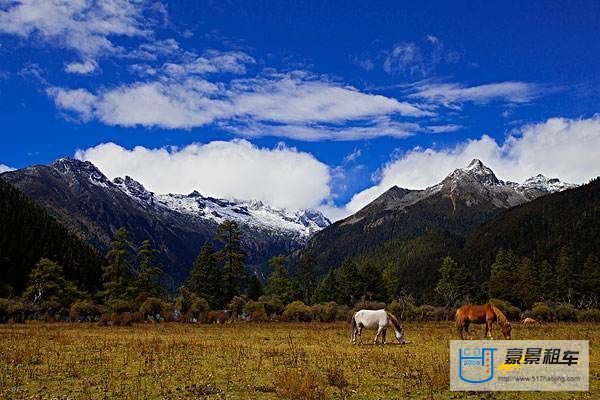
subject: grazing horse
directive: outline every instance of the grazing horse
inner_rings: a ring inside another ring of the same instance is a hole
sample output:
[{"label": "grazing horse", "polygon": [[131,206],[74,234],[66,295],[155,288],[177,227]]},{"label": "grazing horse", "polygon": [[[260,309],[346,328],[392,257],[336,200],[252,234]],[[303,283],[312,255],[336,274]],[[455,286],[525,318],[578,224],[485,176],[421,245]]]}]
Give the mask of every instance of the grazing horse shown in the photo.
[{"label": "grazing horse", "polygon": [[541,322],[533,318],[529,317],[522,319],[522,324],[525,325],[541,325]]},{"label": "grazing horse", "polygon": [[404,333],[403,329],[397,318],[383,309],[379,310],[367,310],[363,309],[358,311],[353,315],[351,323],[352,327],[352,344],[356,344],[357,335],[359,340],[359,344],[362,344],[362,329],[378,329],[374,339],[374,344],[376,344],[379,336],[381,336],[382,345],[385,345],[386,329],[390,326],[394,329],[396,338],[400,344],[405,344]]},{"label": "grazing horse", "polygon": [[465,305],[457,309],[456,314],[456,325],[457,331],[461,339],[463,339],[463,331],[468,334],[468,328],[470,323],[481,324],[485,324],[485,329],[484,340],[489,335],[489,339],[493,339],[492,334],[492,327],[494,322],[496,322],[501,326],[503,335],[505,339],[511,339],[511,324],[505,315],[495,306],[491,304],[484,304],[482,305]]}]

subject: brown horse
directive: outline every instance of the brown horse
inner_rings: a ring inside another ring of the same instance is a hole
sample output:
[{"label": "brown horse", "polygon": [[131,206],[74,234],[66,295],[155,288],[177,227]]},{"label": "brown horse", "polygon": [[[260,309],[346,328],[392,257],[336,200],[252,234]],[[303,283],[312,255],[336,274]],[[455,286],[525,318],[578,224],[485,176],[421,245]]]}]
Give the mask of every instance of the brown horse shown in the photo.
[{"label": "brown horse", "polygon": [[511,337],[511,324],[505,315],[495,306],[491,304],[484,304],[482,305],[465,305],[457,309],[456,314],[456,325],[457,331],[461,339],[463,339],[463,331],[468,334],[468,328],[470,323],[481,324],[485,324],[485,330],[484,339],[489,335],[490,339],[493,339],[492,334],[492,327],[494,322],[497,322],[501,327],[504,338],[509,340]]}]

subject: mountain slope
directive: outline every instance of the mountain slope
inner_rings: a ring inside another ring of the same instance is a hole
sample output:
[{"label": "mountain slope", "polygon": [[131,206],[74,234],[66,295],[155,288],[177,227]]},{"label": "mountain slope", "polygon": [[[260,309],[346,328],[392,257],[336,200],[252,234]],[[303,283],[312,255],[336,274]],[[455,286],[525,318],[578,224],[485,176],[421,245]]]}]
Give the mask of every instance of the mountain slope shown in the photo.
[{"label": "mountain slope", "polygon": [[355,214],[335,223],[314,235],[306,245],[316,257],[319,271],[323,272],[340,264],[345,257],[361,255],[373,248],[390,240],[401,241],[414,239],[426,234],[437,233],[446,233],[452,236],[466,236],[476,227],[508,208],[525,203],[537,197],[573,186],[553,179],[548,179],[539,175],[521,184],[499,180],[491,170],[478,160],[473,160],[467,167],[455,170],[440,183],[424,190],[411,190],[394,186]]},{"label": "mountain slope", "polygon": [[0,284],[4,289],[0,288],[0,297],[8,296],[5,284],[13,288],[15,294],[20,294],[25,287],[30,272],[34,264],[42,257],[46,257],[56,261],[63,266],[67,278],[78,282],[82,288],[91,289],[98,289],[104,261],[103,257],[60,224],[43,209],[10,184],[0,178]]},{"label": "mountain slope", "polygon": [[83,238],[102,251],[107,251],[113,231],[122,225],[129,231],[131,240],[136,243],[149,238],[160,251],[166,272],[179,283],[185,278],[193,260],[204,241],[211,240],[218,224],[226,219],[232,219],[239,223],[242,233],[242,244],[248,255],[248,262],[252,265],[260,264],[273,255],[288,252],[302,245],[311,234],[329,224],[328,220],[317,211],[290,211],[271,208],[259,202],[240,202],[204,197],[196,192],[186,195],[172,194],[158,195],[148,191],[139,183],[128,177],[109,180],[92,163],[69,159],[61,159],[50,165],[39,165],[3,174],[4,178],[18,187],[68,225]]},{"label": "mountain slope", "polygon": [[474,271],[487,269],[499,249],[509,249],[518,255],[540,260],[555,260],[563,246],[570,249],[577,265],[582,265],[588,255],[592,253],[600,254],[600,193],[600,177],[585,185],[539,198],[506,211],[477,228],[469,237],[464,247],[463,258],[471,264]]}]

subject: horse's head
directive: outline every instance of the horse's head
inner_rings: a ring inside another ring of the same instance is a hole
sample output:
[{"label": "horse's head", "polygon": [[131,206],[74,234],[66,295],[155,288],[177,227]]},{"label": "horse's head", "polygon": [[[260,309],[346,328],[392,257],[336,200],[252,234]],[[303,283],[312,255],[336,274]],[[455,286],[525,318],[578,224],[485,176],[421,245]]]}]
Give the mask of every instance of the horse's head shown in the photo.
[{"label": "horse's head", "polygon": [[511,339],[511,325],[509,321],[506,321],[505,325],[503,326],[502,327],[502,332],[505,339]]},{"label": "horse's head", "polygon": [[404,337],[404,332],[403,328],[401,328],[397,330],[396,329],[395,334],[396,338],[400,344],[405,344],[406,342],[405,338]]}]

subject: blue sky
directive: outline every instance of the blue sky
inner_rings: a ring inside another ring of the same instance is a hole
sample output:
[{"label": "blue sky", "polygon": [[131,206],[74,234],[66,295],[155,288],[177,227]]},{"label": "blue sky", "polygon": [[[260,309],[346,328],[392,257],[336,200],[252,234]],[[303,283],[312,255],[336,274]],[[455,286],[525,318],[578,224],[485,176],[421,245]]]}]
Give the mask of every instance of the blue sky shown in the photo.
[{"label": "blue sky", "polygon": [[0,161],[4,169],[50,162],[65,155],[94,161],[109,177],[129,174],[156,192],[197,190],[206,194],[225,197],[256,198],[283,207],[320,207],[335,219],[356,210],[394,184],[412,188],[424,188],[478,156],[504,179],[522,180],[539,172],[579,184],[599,174],[600,124],[599,109],[600,3],[591,1],[495,2],[431,2],[425,5],[416,2],[228,1],[223,2],[75,1],[0,1]]}]

